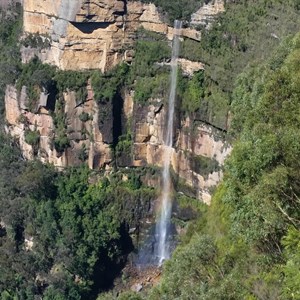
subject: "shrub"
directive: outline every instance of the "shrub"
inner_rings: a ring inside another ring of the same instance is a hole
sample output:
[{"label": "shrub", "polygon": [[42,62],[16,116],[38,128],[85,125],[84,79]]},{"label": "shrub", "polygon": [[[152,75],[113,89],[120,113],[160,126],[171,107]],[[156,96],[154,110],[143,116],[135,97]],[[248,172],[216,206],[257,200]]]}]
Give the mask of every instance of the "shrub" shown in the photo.
[{"label": "shrub", "polygon": [[78,154],[79,161],[80,159],[83,162],[87,160],[88,156],[88,150],[87,152],[86,144],[82,144],[81,148]]},{"label": "shrub", "polygon": [[128,73],[129,67],[127,64],[123,63],[114,68],[114,69],[110,71],[103,75],[100,71],[94,71],[91,77],[91,80],[94,92],[94,96],[97,101],[102,102],[108,102],[112,100],[124,85],[126,78],[126,74]]},{"label": "shrub", "polygon": [[28,130],[26,130],[25,133],[25,142],[30,145],[33,146],[37,146],[39,142],[40,138],[40,134],[39,131],[35,130],[34,131]]},{"label": "shrub", "polygon": [[70,146],[70,142],[67,136],[63,133],[59,133],[59,134],[55,136],[54,141],[54,146],[57,151],[57,152],[61,153],[67,148]]},{"label": "shrub", "polygon": [[142,2],[149,3],[153,3],[161,9],[162,11],[168,15],[170,24],[173,24],[174,20],[177,19],[185,20],[189,21],[190,19],[191,14],[201,7],[204,3],[208,3],[210,1],[208,0],[172,0],[174,1],[166,0],[142,0]]},{"label": "shrub", "polygon": [[144,105],[149,98],[156,98],[165,99],[168,97],[169,83],[169,74],[165,73],[158,75],[154,77],[142,77],[138,79],[135,86],[135,91],[134,98],[135,102],[144,103]]},{"label": "shrub", "polygon": [[38,34],[34,34],[30,33],[22,40],[22,44],[26,47],[37,48],[42,49],[49,48],[51,44],[51,40],[49,36],[42,36]]},{"label": "shrub", "polygon": [[88,113],[84,112],[83,112],[79,115],[79,119],[83,122],[86,122],[92,119],[92,118]]},{"label": "shrub", "polygon": [[128,135],[123,135],[119,137],[119,140],[115,148],[115,153],[117,157],[119,157],[124,154],[130,156],[132,152],[133,141],[130,134],[126,134]]},{"label": "shrub", "polygon": [[204,176],[204,177],[208,177],[208,175],[216,171],[218,171],[221,169],[220,168],[219,164],[215,158],[210,158],[202,156],[196,155],[192,157],[192,167],[191,165],[192,170]]}]

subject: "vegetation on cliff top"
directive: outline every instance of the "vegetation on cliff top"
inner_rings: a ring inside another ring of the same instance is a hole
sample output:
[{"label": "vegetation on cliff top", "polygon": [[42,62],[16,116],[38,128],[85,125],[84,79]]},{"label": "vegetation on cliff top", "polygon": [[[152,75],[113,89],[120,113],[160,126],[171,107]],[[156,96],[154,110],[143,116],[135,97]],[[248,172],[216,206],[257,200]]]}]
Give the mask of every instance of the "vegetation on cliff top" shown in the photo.
[{"label": "vegetation on cliff top", "polygon": [[175,0],[171,1],[167,0],[141,0],[141,2],[148,3],[154,3],[161,11],[161,12],[166,14],[170,24],[173,24],[174,20],[183,20],[190,21],[191,14],[197,11],[204,3],[206,4],[212,0]]}]

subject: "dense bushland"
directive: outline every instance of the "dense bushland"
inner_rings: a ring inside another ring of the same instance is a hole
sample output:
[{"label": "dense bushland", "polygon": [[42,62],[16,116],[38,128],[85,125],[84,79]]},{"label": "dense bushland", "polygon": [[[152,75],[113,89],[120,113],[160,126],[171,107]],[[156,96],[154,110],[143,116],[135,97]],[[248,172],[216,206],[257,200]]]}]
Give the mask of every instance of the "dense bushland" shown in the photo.
[{"label": "dense bushland", "polygon": [[272,58],[265,65],[247,69],[238,78],[234,91],[233,108],[236,117],[233,118],[233,129],[237,137],[233,152],[225,167],[225,179],[214,196],[212,205],[197,223],[190,230],[182,245],[178,247],[170,261],[166,263],[162,283],[149,295],[151,299],[300,299],[300,282],[296,270],[299,270],[300,218],[299,162],[300,132],[298,112],[300,108],[299,100],[300,96],[299,82],[300,62],[300,38],[298,34],[295,38],[286,40]]},{"label": "dense bushland", "polygon": [[[22,27],[21,14],[22,8],[19,4],[13,6],[6,10],[0,8],[0,24],[1,22],[0,31],[0,71],[0,112],[2,116],[4,109],[4,97],[6,85],[14,83],[18,76],[20,71],[21,65],[20,53],[19,48],[18,42],[19,36],[21,32]],[[3,121],[1,117],[1,124]]]},{"label": "dense bushland", "polygon": [[[85,167],[68,169],[62,173],[57,173],[52,167],[44,165],[38,161],[28,162],[24,161],[19,151],[8,138],[1,134],[0,138],[2,146],[0,153],[0,162],[1,166],[0,183],[1,192],[0,201],[1,228],[0,233],[0,262],[1,266],[0,283],[1,299],[32,299],[39,295],[46,299],[80,299],[97,295],[101,290],[109,287],[126,260],[126,255],[133,250],[133,245],[128,233],[128,226],[138,227],[138,220],[146,213],[151,201],[156,194],[155,190],[142,186],[138,173],[132,173],[129,169],[128,180],[122,183],[122,174],[114,174],[108,178],[92,172]],[[29,246],[30,241],[33,245]]]}]

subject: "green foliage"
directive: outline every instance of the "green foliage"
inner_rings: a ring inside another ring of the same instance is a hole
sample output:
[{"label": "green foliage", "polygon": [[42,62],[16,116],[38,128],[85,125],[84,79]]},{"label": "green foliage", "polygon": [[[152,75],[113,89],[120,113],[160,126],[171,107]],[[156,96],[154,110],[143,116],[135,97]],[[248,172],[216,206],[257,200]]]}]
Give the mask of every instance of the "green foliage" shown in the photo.
[{"label": "green foliage", "polygon": [[[35,56],[28,64],[24,64],[22,68],[22,72],[18,78],[17,84],[17,88],[20,92],[21,89],[24,85],[28,87],[28,89],[33,89],[37,86],[41,89],[43,88],[47,90],[52,86],[53,82],[52,82],[55,71],[55,67],[51,66],[47,64],[42,64],[42,62],[36,57]],[[29,97],[32,98],[30,92],[29,93]]]},{"label": "green foliage", "polygon": [[31,112],[36,110],[40,94],[43,90],[47,92],[51,90],[55,84],[53,77],[55,73],[55,67],[46,64],[42,64],[42,63],[36,56],[27,64],[23,64],[21,73],[18,78],[16,85],[18,91],[20,92],[23,86],[26,86],[26,90],[29,101],[29,108]]},{"label": "green foliage", "polygon": [[[270,60],[256,69],[250,68],[238,78],[235,87],[233,105],[235,113],[233,119],[235,134],[238,138],[234,146],[232,153],[225,166],[225,181],[218,189],[213,198],[211,206],[202,213],[198,221],[188,227],[187,234],[181,246],[177,248],[171,260],[165,264],[165,270],[161,284],[152,291],[149,299],[299,299],[299,247],[300,227],[299,152],[299,86],[300,58],[299,35],[284,43]],[[290,46],[287,52],[286,43]]]},{"label": "green foliage", "polygon": [[2,147],[0,153],[0,188],[1,192],[0,201],[0,209],[1,219],[6,225],[6,230],[1,232],[0,241],[0,258],[2,271],[0,277],[0,289],[2,293],[8,297],[14,298],[32,299],[32,293],[39,260],[34,258],[33,253],[27,253],[24,249],[24,230],[25,224],[31,223],[30,218],[35,218],[33,213],[34,207],[31,202],[32,197],[40,201],[55,197],[55,193],[53,189],[53,182],[55,178],[55,174],[53,169],[43,165],[41,162],[25,162],[14,142],[1,134],[0,138]]},{"label": "green foliage", "polygon": [[64,92],[68,90],[76,91],[83,87],[86,87],[87,83],[88,75],[90,75],[86,72],[70,71],[62,71],[60,70],[55,73],[54,79],[57,83],[57,88],[58,86],[59,91]]},{"label": "green foliage", "polygon": [[[181,100],[181,111],[185,114],[191,116],[195,119],[210,123],[220,128],[227,128],[227,115],[229,107],[228,93],[218,87],[218,83],[213,80],[212,79],[209,72],[209,63],[207,68],[205,65],[205,70],[201,70],[195,73],[192,78],[184,78],[180,73],[178,80],[178,95]],[[192,60],[202,60],[201,55],[203,55],[199,51],[199,42],[185,39],[181,45],[181,51],[180,56],[186,57]]]},{"label": "green foliage", "polygon": [[[126,85],[133,86],[135,91],[134,99],[138,102],[145,104],[148,99],[152,97],[164,97],[168,91],[169,81],[169,71],[156,63],[160,62],[170,57],[171,53],[171,50],[167,43],[166,39],[161,35],[152,33],[141,29],[138,33],[138,38],[135,47],[135,56],[132,65],[128,65],[124,63],[116,67],[112,70],[104,74],[96,70],[92,75],[92,84],[97,101],[103,104],[109,103],[121,93],[122,88]],[[106,119],[108,117],[103,114],[102,119]]]},{"label": "green foliage", "polygon": [[0,21],[1,25],[0,32],[0,70],[1,68],[0,77],[0,113],[3,114],[4,108],[4,99],[5,89],[7,84],[13,84],[17,78],[19,74],[21,65],[21,61],[19,49],[19,37],[21,33],[22,29],[22,8],[20,4],[16,4],[14,3],[5,10],[0,8]]},{"label": "green foliage", "polygon": [[205,211],[206,207],[207,206],[200,202],[194,198],[189,197],[183,194],[178,194],[176,198],[176,201],[177,199],[179,205],[181,208],[185,208],[190,207],[200,212],[201,211]]},{"label": "green foliage", "polygon": [[87,160],[88,158],[88,149],[86,148],[86,144],[82,144],[80,151],[78,155],[78,158],[83,162]]},{"label": "green foliage", "polygon": [[126,292],[121,293],[117,296],[115,296],[111,293],[100,294],[97,299],[98,300],[117,300],[115,299],[122,300],[143,300],[142,296],[139,293],[130,291],[129,293],[128,291]]},{"label": "green foliage", "polygon": [[201,105],[201,102],[205,94],[205,90],[204,83],[205,80],[203,71],[199,71],[188,81],[183,94],[182,99],[181,109],[186,113],[192,113],[200,109]]},{"label": "green foliage", "polygon": [[[20,93],[22,86],[26,86],[26,90],[29,101],[28,105],[30,110],[35,112],[38,107],[38,102],[41,92],[49,93],[47,106],[51,111],[54,120],[55,130],[53,140],[53,145],[58,152],[62,153],[65,149],[69,147],[69,140],[67,136],[67,131],[66,118],[64,110],[64,103],[62,93],[69,91],[76,91],[76,102],[80,104],[86,101],[87,95],[87,87],[86,89],[89,74],[88,72],[66,71],[57,70],[56,68],[47,64],[44,64],[36,57],[27,64],[24,64],[20,75],[17,80],[16,87]],[[26,136],[30,144],[38,140],[32,135],[34,134],[28,131]],[[79,117],[84,123],[91,118],[88,114],[83,113]]]},{"label": "green foliage", "polygon": [[86,89],[88,78],[90,75],[90,73],[85,71],[70,71],[72,70],[66,71],[58,70],[55,74],[53,79],[55,80],[57,88],[61,92],[71,91],[75,91],[76,93],[76,101],[78,104],[83,102],[86,101],[87,95],[87,89]]},{"label": "green foliage", "polygon": [[134,292],[124,292],[126,293],[121,293],[119,297],[118,298],[118,299],[123,300],[142,300],[142,298],[138,293]]},{"label": "green foliage", "polygon": [[156,289],[150,299],[173,299],[177,298],[182,299],[199,299],[199,296],[205,291],[207,283],[209,282],[210,275],[214,270],[213,263],[216,257],[216,248],[212,239],[206,235],[202,235],[204,236],[192,238],[188,246],[188,247],[179,248],[173,255],[173,259],[178,261],[175,265],[170,262],[166,262],[164,270],[168,276],[158,289]]},{"label": "green foliage", "polygon": [[144,104],[146,104],[148,99],[152,98],[155,98],[166,99],[168,95],[169,85],[169,74],[165,73],[161,73],[163,74],[159,74],[154,77],[143,77],[138,79],[136,83],[135,88],[134,100],[139,103]]},{"label": "green foliage", "polygon": [[169,88],[169,70],[162,65],[158,65],[171,57],[171,50],[167,43],[166,39],[161,35],[152,33],[141,29],[138,33],[138,38],[135,47],[135,56],[131,67],[127,77],[127,83],[133,85],[135,91],[134,100],[144,105],[146,104],[148,99],[153,98],[161,98],[165,99],[167,97]]},{"label": "green foliage", "polygon": [[[232,97],[232,93],[234,89],[234,84],[237,78],[247,65],[256,65],[268,59],[273,51],[287,35],[297,33],[297,24],[298,12],[295,0],[283,2],[279,0],[265,1],[266,0],[250,1],[230,1],[226,2],[225,12],[219,15],[210,29],[202,32],[201,42],[193,41],[186,39],[181,44],[181,49],[180,56],[193,60],[200,61],[205,64],[205,81],[204,85],[205,95],[200,104],[200,108],[196,118],[210,123],[220,128],[227,129],[227,115]],[[273,58],[273,63],[274,67],[283,59],[286,52],[289,48],[288,42],[279,55]],[[245,107],[249,102],[245,101]],[[242,117],[245,114],[239,113]],[[188,98],[184,100],[188,103]]]},{"label": "green foliage", "polygon": [[142,2],[149,3],[153,3],[157,6],[164,12],[168,15],[170,23],[172,23],[176,19],[185,20],[189,21],[192,13],[197,11],[204,3],[208,3],[210,1],[208,0],[177,0],[173,1],[167,0],[156,0],[152,1],[146,0],[142,0]]},{"label": "green foliage", "polygon": [[190,39],[183,39],[181,43],[180,44],[180,57],[183,57],[192,61],[201,61],[203,60],[201,48],[200,43],[201,42]]},{"label": "green foliage", "polygon": [[30,129],[26,129],[28,130],[25,130],[25,142],[33,147],[33,151],[35,155],[36,155],[38,151],[38,147],[40,139],[40,132],[37,130],[31,131]]},{"label": "green foliage", "polygon": [[124,84],[129,67],[127,64],[123,63],[124,64],[119,65],[112,70],[104,74],[99,71],[94,71],[91,78],[94,91],[94,95],[96,100],[100,102],[104,102],[104,103],[112,101],[112,100],[120,90],[123,85]]},{"label": "green foliage", "polygon": [[[253,77],[248,79],[249,83],[254,80],[253,89],[248,89],[247,79],[242,81],[237,96],[244,95],[248,101],[248,114],[242,118],[237,115],[235,126],[243,129],[239,142],[235,145],[232,157],[227,166],[230,184],[228,201],[236,206],[236,213],[231,215],[235,220],[236,228],[239,232],[243,232],[245,236],[265,244],[269,242],[275,246],[279,244],[279,240],[288,223],[296,217],[295,213],[299,206],[291,199],[298,194],[298,189],[294,184],[298,173],[297,169],[298,162],[297,155],[299,146],[297,141],[299,132],[297,111],[299,92],[297,82],[299,67],[299,49],[295,48],[286,58],[281,67],[272,72],[267,69],[263,74],[256,72],[251,73]],[[235,110],[239,112],[244,109],[245,104],[237,99]],[[287,197],[292,197],[289,202]],[[261,201],[262,197],[265,201]]]},{"label": "green foliage", "polygon": [[[253,64],[263,61],[280,38],[296,30],[298,1],[262,0],[226,2],[227,9],[210,31],[204,32],[201,44],[185,40],[181,55],[206,62],[205,76],[201,70],[191,79],[180,77],[178,93],[182,100],[182,111],[221,127],[225,127],[229,104],[232,100],[232,132],[237,138],[231,157],[226,164],[224,183],[218,189],[209,208],[192,205],[199,209],[199,219],[187,226],[187,233],[171,260],[166,262],[162,282],[149,295],[149,299],[299,299],[299,267],[300,205],[299,172],[300,136],[299,132],[300,64],[299,36],[286,39],[282,45],[264,65],[254,69]],[[130,247],[126,230],[127,226],[138,226],[138,221],[144,214],[142,207],[149,207],[156,194],[155,190],[142,186],[142,174],[135,169],[127,173],[115,172],[108,177],[99,178],[86,168],[69,169],[59,175],[50,167],[37,162],[25,162],[14,142],[0,134],[0,214],[7,227],[1,228],[0,245],[0,283],[1,297],[5,299],[31,299],[38,297],[45,299],[89,299],[108,286],[123,264]],[[97,100],[103,104],[112,101],[126,84],[135,86],[137,102],[144,103],[151,97],[164,97],[167,89],[168,70],[158,63],[170,58],[170,48],[161,36],[140,32],[141,37],[136,44],[136,56],[131,66],[124,64],[106,74],[95,72],[91,77]],[[0,91],[8,83],[13,83],[21,70],[17,84],[19,89],[27,84],[30,99],[36,100],[43,89],[50,90],[57,88],[57,96],[70,88],[80,94],[79,101],[86,100],[87,73],[57,71],[52,67],[42,64],[36,59],[20,68],[18,59],[14,63],[14,55],[18,53],[18,15],[1,13],[0,45],[2,70],[9,70],[0,76]],[[63,103],[58,96],[54,115],[55,129],[54,146],[60,152],[69,146]],[[161,6],[171,11],[170,18],[183,16],[190,8],[187,2],[176,3],[160,2]],[[200,157],[194,157],[193,169],[209,173],[218,167],[215,161],[208,161]],[[115,149],[118,156],[131,153],[132,143],[131,136],[120,137]],[[27,131],[24,138],[34,146],[39,139],[36,131]],[[29,235],[34,237],[33,251],[24,251],[24,238]],[[125,293],[119,299],[140,299],[133,293]],[[180,205],[189,207],[190,198],[179,197]],[[85,159],[87,150],[83,147],[80,158]],[[249,67],[240,74],[248,63]]]},{"label": "green foliage", "polygon": [[89,121],[90,119],[91,121],[91,116],[87,113],[86,112],[82,112],[79,116],[80,121],[85,122]]},{"label": "green foliage", "polygon": [[[0,242],[0,259],[1,265],[0,284],[1,296],[5,299],[15,298],[30,299],[34,297],[42,297],[46,299],[67,299],[74,300],[92,297],[110,284],[123,264],[127,254],[132,248],[126,228],[130,226],[137,226],[145,207],[149,207],[149,201],[156,196],[155,191],[142,186],[139,175],[134,172],[128,176],[128,181],[104,177],[93,173],[86,167],[69,169],[61,173],[57,173],[53,167],[46,166],[37,161],[31,162],[24,161],[18,149],[4,135],[0,135],[0,141],[2,145],[0,152],[0,207],[1,221],[5,221],[6,229],[1,231]],[[25,236],[33,237],[33,251],[25,251],[24,241]],[[42,280],[45,284],[41,285],[41,281],[35,280],[43,274]]]},{"label": "green foliage", "polygon": [[69,147],[69,140],[67,136],[66,125],[66,119],[65,121],[66,116],[64,110],[64,105],[63,101],[60,97],[56,102],[55,108],[55,112],[53,116],[54,123],[55,127],[55,133],[53,141],[53,145],[58,152],[61,153],[68,147]]},{"label": "green foliage", "polygon": [[171,49],[168,45],[167,41],[165,37],[161,35],[152,33],[141,29],[138,33],[138,38],[136,42],[135,49],[135,55],[134,60],[130,69],[129,82],[133,82],[135,80],[140,77],[152,77],[156,75],[159,71],[161,67],[155,63],[163,61],[171,57]]},{"label": "green foliage", "polygon": [[70,146],[69,142],[70,143],[69,139],[64,132],[59,132],[57,133],[59,134],[55,135],[54,142],[54,146],[56,150],[60,153],[62,153],[65,149],[69,147]]},{"label": "green foliage", "polygon": [[40,138],[40,134],[39,131],[34,131],[28,130],[26,131],[25,132],[25,142],[30,145],[35,146],[37,146],[39,142]]},{"label": "green foliage", "polygon": [[[151,33],[141,29],[138,33],[138,39],[135,46],[135,56],[132,65],[130,66],[124,63],[116,67],[112,70],[104,74],[98,71],[95,71],[92,76],[92,84],[96,98],[100,103],[105,104],[111,102],[121,91],[125,84],[134,86],[135,94],[134,99],[138,102],[144,104],[150,98],[161,97],[165,98],[169,85],[169,71],[156,64],[157,63],[170,57],[171,53],[170,49],[164,37],[158,34]],[[105,114],[102,119],[106,119]]]},{"label": "green foliage", "polygon": [[186,235],[181,244],[175,251],[171,260],[165,263],[163,277],[160,285],[151,292],[149,299],[251,299],[251,287],[248,286],[248,276],[249,265],[253,265],[260,258],[253,253],[248,253],[248,247],[242,239],[236,239],[229,234],[230,224],[229,218],[231,212],[230,208],[222,203],[222,199],[226,193],[226,188],[221,185],[215,195],[211,206],[206,209],[202,207],[200,216],[198,220],[188,226]]},{"label": "green foliage", "polygon": [[128,134],[119,137],[119,140],[115,148],[115,154],[118,158],[119,157],[123,154],[129,155],[129,157],[132,153],[133,141],[131,135],[132,134]]},{"label": "green foliage", "polygon": [[86,100],[86,90],[88,75],[90,75],[86,72],[70,71],[66,71],[56,70],[56,68],[47,64],[44,64],[36,57],[27,64],[24,64],[20,75],[17,82],[17,88],[20,92],[22,86],[26,86],[28,95],[31,100],[36,100],[39,96],[38,92],[45,90],[48,92],[56,92],[52,90],[56,90],[62,93],[68,91],[75,91],[77,96],[76,100],[80,103]]},{"label": "green foliage", "polygon": [[192,164],[191,166],[192,170],[203,176],[207,178],[211,173],[221,170],[219,164],[215,158],[209,158],[202,156],[196,156],[196,155],[192,157]]},{"label": "green foliage", "polygon": [[300,274],[299,276],[300,258],[299,252],[300,246],[300,231],[294,227],[290,227],[286,236],[283,238],[282,243],[284,245],[285,249],[284,255],[287,261],[283,269],[284,275],[285,275],[284,279],[283,290],[283,297],[286,299],[300,299],[300,292],[299,288],[300,284]]}]

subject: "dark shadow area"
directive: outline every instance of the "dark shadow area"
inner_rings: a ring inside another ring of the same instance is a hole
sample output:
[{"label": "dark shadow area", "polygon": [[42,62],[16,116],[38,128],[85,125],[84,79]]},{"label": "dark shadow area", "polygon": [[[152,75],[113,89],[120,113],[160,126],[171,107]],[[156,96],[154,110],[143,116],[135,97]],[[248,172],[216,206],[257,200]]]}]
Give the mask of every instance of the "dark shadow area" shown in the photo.
[{"label": "dark shadow area", "polygon": [[94,285],[92,289],[92,295],[91,299],[96,299],[92,296],[98,297],[96,296],[102,291],[106,291],[112,288],[114,280],[119,276],[127,261],[127,257],[129,253],[133,251],[134,247],[130,236],[128,232],[128,226],[126,223],[122,223],[120,230],[120,239],[111,242],[113,247],[120,249],[120,254],[118,258],[110,258],[108,253],[103,253],[100,260],[97,263],[94,270],[94,275],[92,279],[94,281]]},{"label": "dark shadow area", "polygon": [[93,161],[93,168],[95,168],[99,167],[100,163],[101,157],[100,153],[98,153],[94,156]]},{"label": "dark shadow area", "polygon": [[6,236],[7,232],[5,228],[3,226],[2,228],[0,224],[0,238]]},{"label": "dark shadow area", "polygon": [[122,134],[123,128],[123,106],[124,102],[120,94],[118,93],[114,96],[113,101],[113,146],[115,147],[117,144],[119,140],[119,138]]},{"label": "dark shadow area", "polygon": [[95,16],[96,18],[96,15],[87,14],[89,15],[87,15],[84,17],[88,20],[92,20]]},{"label": "dark shadow area", "polygon": [[52,84],[48,86],[48,93],[49,93],[46,106],[46,109],[53,111],[55,110],[55,106],[58,93],[58,90],[56,84],[53,82]]},{"label": "dark shadow area", "polygon": [[82,23],[72,22],[70,23],[82,32],[86,34],[90,34],[94,32],[93,31],[102,28],[100,29],[104,29],[108,27],[113,22],[88,22]]},{"label": "dark shadow area", "polygon": [[113,112],[112,101],[106,100],[99,100],[98,102],[99,112],[98,125],[103,137],[103,142],[108,144],[112,144],[113,138]]}]

